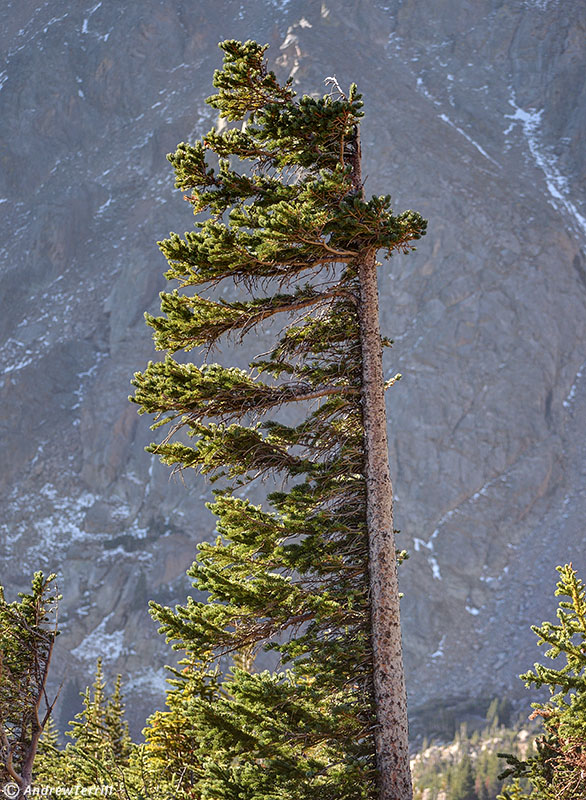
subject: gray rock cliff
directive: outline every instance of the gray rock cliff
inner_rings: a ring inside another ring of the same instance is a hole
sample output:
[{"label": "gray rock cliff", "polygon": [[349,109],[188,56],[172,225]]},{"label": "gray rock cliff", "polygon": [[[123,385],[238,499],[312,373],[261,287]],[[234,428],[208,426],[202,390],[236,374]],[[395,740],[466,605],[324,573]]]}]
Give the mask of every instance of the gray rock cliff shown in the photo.
[{"label": "gray rock cliff", "polygon": [[383,263],[380,280],[383,331],[396,340],[386,367],[405,376],[389,397],[391,455],[401,545],[413,553],[401,570],[406,661],[412,712],[424,719],[440,698],[446,704],[525,694],[517,675],[536,659],[530,625],[552,614],[556,564],[569,561],[586,573],[583,520],[586,515],[584,422],[586,418],[586,202],[586,5],[580,0],[361,0],[251,0],[245,3],[178,0],[144,0],[140,3],[7,0],[0,9],[0,403],[1,581],[10,593],[23,588],[36,568],[60,573],[62,635],[53,672],[55,683],[66,677],[61,719],[68,720],[100,654],[110,675],[122,671],[136,724],[161,700],[169,652],[146,613],[148,599],[171,603],[182,601],[190,585],[184,575],[199,541],[213,534],[214,518],[203,508],[211,489],[195,475],[177,482],[142,449],[152,439],[147,423],[127,401],[130,377],[154,355],[143,311],[156,311],[165,263],[154,244],[171,230],[186,231],[192,223],[164,157],[180,141],[201,136],[216,120],[204,102],[221,59],[215,43],[225,38],[266,40],[282,75],[293,73],[299,91],[321,91],[323,78],[335,73],[342,86],[356,79],[367,103],[363,134],[368,192],[392,192],[397,211],[412,206],[430,219],[429,233],[415,254]]}]

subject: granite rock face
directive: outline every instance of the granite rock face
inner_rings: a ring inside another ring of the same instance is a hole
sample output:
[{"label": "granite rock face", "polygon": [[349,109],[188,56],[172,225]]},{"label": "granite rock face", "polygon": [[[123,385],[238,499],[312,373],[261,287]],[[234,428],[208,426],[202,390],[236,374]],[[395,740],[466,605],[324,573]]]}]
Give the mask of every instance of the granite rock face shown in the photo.
[{"label": "granite rock face", "polygon": [[140,3],[7,0],[0,10],[0,225],[0,403],[1,580],[9,594],[25,587],[34,569],[57,570],[64,599],[54,681],[65,680],[62,720],[70,719],[99,654],[109,674],[123,672],[135,724],[162,698],[165,662],[172,658],[145,611],[149,598],[173,604],[184,599],[196,542],[213,535],[214,520],[204,507],[211,490],[195,475],[177,482],[143,450],[152,433],[127,400],[130,377],[154,355],[143,311],[156,311],[164,264],[154,241],[191,226],[190,212],[174,189],[165,153],[207,131],[216,120],[204,102],[221,59],[215,44],[224,37],[268,41],[281,74],[294,73],[298,91],[321,91],[323,78],[334,73],[343,86],[356,79],[367,100],[363,142],[369,193],[392,193],[396,210],[413,207],[430,219],[428,235],[415,254],[383,263],[380,280],[383,329],[395,342],[386,366],[406,379],[389,393],[390,437],[400,543],[413,553],[401,570],[406,661],[412,711],[422,719],[440,697],[445,704],[525,693],[516,676],[537,657],[529,625],[552,614],[556,564],[570,561],[585,573],[586,371],[586,202],[586,7],[581,0],[373,0],[314,3],[307,0],[252,0],[248,3],[175,0],[144,0]]}]

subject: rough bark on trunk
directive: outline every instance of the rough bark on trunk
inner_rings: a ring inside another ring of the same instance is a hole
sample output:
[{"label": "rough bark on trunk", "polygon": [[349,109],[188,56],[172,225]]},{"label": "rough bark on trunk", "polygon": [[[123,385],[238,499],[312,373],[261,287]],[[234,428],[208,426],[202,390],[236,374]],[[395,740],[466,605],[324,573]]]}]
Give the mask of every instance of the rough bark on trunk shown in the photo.
[{"label": "rough bark on trunk", "polygon": [[[377,722],[375,740],[380,800],[411,800],[413,794],[409,762],[407,707],[402,655],[397,564],[393,520],[393,494],[389,468],[378,295],[376,253],[371,251],[364,254],[359,265],[360,297],[359,315],[362,358],[362,400],[365,435],[367,500],[367,523],[369,542],[369,569],[374,691]],[[357,131],[352,177],[355,188],[362,194],[360,137]]]},{"label": "rough bark on trunk", "polygon": [[21,782],[19,786],[20,790],[18,796],[19,799],[28,797],[30,793],[30,788],[32,784],[33,770],[34,762],[38,748],[40,738],[43,728],[39,726],[35,726],[32,736],[30,745],[28,749],[21,773]]}]

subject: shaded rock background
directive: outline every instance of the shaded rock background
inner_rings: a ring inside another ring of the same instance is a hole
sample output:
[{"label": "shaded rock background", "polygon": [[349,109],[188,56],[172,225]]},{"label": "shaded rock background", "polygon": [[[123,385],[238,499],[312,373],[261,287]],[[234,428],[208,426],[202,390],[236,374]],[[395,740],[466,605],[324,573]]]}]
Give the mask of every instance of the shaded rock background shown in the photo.
[{"label": "shaded rock background", "polygon": [[389,375],[401,370],[406,379],[389,394],[390,432],[400,543],[413,553],[401,570],[406,663],[414,728],[433,730],[439,708],[472,709],[494,696],[524,697],[525,691],[516,676],[538,656],[529,626],[553,613],[554,565],[571,560],[584,573],[586,358],[585,349],[586,5],[580,0],[363,0],[250,0],[246,3],[178,0],[144,0],[140,3],[5,0],[0,11],[0,306],[0,476],[2,581],[10,594],[25,588],[34,569],[58,570],[63,598],[54,683],[65,677],[60,724],[70,719],[100,654],[110,675],[122,671],[135,728],[162,698],[165,662],[172,657],[146,612],[148,599],[171,603],[184,600],[196,542],[213,535],[214,519],[202,506],[211,492],[201,479],[187,475],[185,487],[142,450],[151,438],[147,423],[127,401],[130,377],[154,354],[143,311],[156,311],[165,263],[154,242],[193,223],[163,156],[180,141],[198,138],[216,121],[203,99],[211,93],[211,74],[222,62],[215,43],[228,37],[266,41],[282,75],[293,72],[300,91],[322,91],[322,78],[335,73],[343,86],[356,79],[368,105],[363,134],[368,192],[393,193],[396,211],[412,206],[430,219],[429,233],[414,255],[385,262],[380,273],[383,328],[396,341],[387,364]]}]

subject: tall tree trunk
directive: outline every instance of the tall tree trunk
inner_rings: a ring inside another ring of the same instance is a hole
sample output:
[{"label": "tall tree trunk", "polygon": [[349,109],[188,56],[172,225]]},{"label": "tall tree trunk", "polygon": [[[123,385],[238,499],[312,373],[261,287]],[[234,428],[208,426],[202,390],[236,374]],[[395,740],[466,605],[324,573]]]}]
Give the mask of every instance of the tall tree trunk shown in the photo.
[{"label": "tall tree trunk", "polygon": [[[380,800],[411,800],[413,794],[409,762],[407,706],[402,654],[397,563],[393,519],[393,493],[389,467],[377,278],[376,251],[366,252],[359,266],[360,296],[359,316],[362,357],[362,399],[365,434],[367,501],[367,522],[369,542],[369,568],[374,686],[377,724],[375,738]],[[357,130],[355,152],[352,159],[354,188],[362,194],[360,134]]]}]

